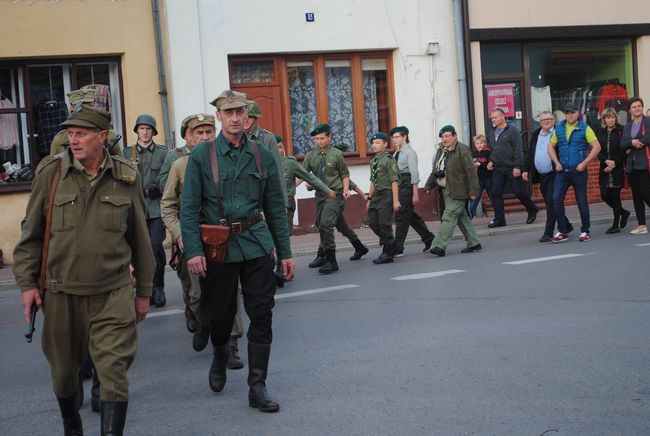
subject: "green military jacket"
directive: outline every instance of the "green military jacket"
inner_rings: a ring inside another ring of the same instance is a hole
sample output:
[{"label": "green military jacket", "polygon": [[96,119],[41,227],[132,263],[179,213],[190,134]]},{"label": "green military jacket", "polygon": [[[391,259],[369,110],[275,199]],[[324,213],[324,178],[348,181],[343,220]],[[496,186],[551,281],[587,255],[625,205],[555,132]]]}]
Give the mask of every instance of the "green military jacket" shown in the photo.
[{"label": "green military jacket", "polygon": [[157,178],[157,184],[161,192],[164,192],[165,188],[169,175],[171,167],[174,162],[181,157],[189,155],[191,150],[186,144],[185,146],[177,147],[173,149],[168,151]]},{"label": "green military jacket", "polygon": [[312,174],[306,171],[298,162],[295,157],[291,156],[282,158],[284,179],[285,178],[287,193],[289,197],[294,197],[296,192],[296,177],[300,178],[308,183],[320,192],[327,194],[330,190],[322,181]]},{"label": "green military jacket", "polygon": [[389,190],[391,190],[391,186],[393,182],[399,182],[399,173],[396,161],[392,157],[386,150],[377,154],[371,159],[370,167],[371,171],[370,181],[374,184],[375,190],[379,192]]},{"label": "green military jacket", "polygon": [[[303,163],[304,169],[314,174],[332,190],[339,191],[343,189],[343,178],[349,178],[349,171],[345,162],[342,152],[332,146],[328,146],[322,153],[319,148],[315,147],[306,154]],[[325,167],[322,175],[320,169],[321,155],[325,156]]]},{"label": "green military jacket", "polygon": [[[445,168],[445,177],[446,183],[443,189],[446,194],[457,200],[465,200],[474,195],[478,195],[479,188],[478,179],[471,152],[468,146],[457,141],[448,152]],[[425,185],[425,190],[429,190],[437,186],[435,175],[435,167]],[[434,163],[438,161],[444,151],[443,147],[440,143],[434,159]]]},{"label": "green military jacket", "polygon": [[[146,149],[137,144],[126,148],[123,152],[124,157],[130,160],[136,164],[141,176],[142,187],[143,191],[149,191],[153,188],[157,188],[162,195],[162,190],[159,189],[157,179],[162,167],[168,152],[167,146],[153,143]],[[153,196],[145,194],[145,202],[147,213],[147,219],[161,218],[160,203],[160,196]]]},{"label": "green military jacket", "polygon": [[[66,150],[69,146],[69,142],[66,129],[65,129],[58,132],[53,139],[50,148],[50,155],[53,156]],[[109,147],[110,144],[114,144],[109,151],[111,155],[122,156],[122,148],[119,140],[115,142],[118,138],[118,134],[111,130],[108,133],[105,143],[105,147]]]},{"label": "green military jacket", "polygon": [[[282,174],[283,170],[282,161],[278,145],[274,134],[256,124],[250,131],[246,133],[247,138],[257,142],[259,144],[264,144],[272,154],[277,167],[278,174]],[[288,205],[288,197],[286,185],[282,184],[282,190],[285,206],[286,208]]]},{"label": "green military jacket", "polygon": [[129,285],[131,281],[129,266],[133,264],[136,281],[136,296],[150,296],[155,264],[146,225],[144,200],[140,186],[140,177],[134,166],[123,158],[112,156],[105,161],[104,167],[98,174],[92,187],[87,176],[73,166],[73,157],[69,151],[53,157],[47,157],[41,161],[37,170],[22,227],[21,237],[14,250],[14,274],[21,291],[37,288],[39,275],[48,201],[56,162],[61,160],[61,176],[55,193],[47,268],[46,289],[78,295],[97,295]]},{"label": "green military jacket", "polygon": [[270,254],[275,246],[279,260],[292,258],[289,237],[286,208],[282,202],[281,177],[277,170],[272,154],[264,146],[258,146],[262,167],[261,178],[257,168],[251,143],[245,136],[239,149],[233,149],[220,131],[215,141],[219,173],[219,187],[223,210],[223,217],[218,211],[215,188],[212,175],[210,153],[210,142],[205,142],[196,146],[189,156],[181,202],[181,213],[180,217],[183,242],[188,259],[197,256],[204,256],[199,227],[200,223],[218,223],[222,219],[232,222],[242,218],[251,217],[261,208],[266,219],[237,234],[230,234],[225,263],[239,262],[257,258]]}]

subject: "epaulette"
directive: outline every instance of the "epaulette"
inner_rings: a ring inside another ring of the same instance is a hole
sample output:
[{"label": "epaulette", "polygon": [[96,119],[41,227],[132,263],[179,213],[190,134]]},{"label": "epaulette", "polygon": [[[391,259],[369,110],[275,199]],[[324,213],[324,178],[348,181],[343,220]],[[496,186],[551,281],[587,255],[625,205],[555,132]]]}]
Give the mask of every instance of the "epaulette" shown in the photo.
[{"label": "epaulette", "polygon": [[274,134],[266,129],[261,127],[260,126],[260,131],[263,135],[264,134],[271,136],[275,141],[275,134]]},{"label": "epaulette", "polygon": [[113,161],[113,165],[114,177],[118,180],[126,184],[132,185],[136,183],[138,172],[137,168],[131,161],[120,156],[110,156]]},{"label": "epaulette", "polygon": [[36,169],[35,174],[37,175],[41,173],[44,169],[45,168],[55,162],[61,159],[63,155],[62,154],[58,154],[53,156],[49,155],[43,158],[39,163]]}]

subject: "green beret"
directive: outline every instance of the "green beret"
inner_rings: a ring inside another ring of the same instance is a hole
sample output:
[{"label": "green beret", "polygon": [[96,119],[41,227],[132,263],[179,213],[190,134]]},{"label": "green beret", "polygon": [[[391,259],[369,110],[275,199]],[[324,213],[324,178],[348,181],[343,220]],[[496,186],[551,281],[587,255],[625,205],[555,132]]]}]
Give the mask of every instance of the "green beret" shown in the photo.
[{"label": "green beret", "polygon": [[79,127],[92,129],[111,130],[111,113],[92,107],[80,105],[74,111],[70,113],[67,119],[60,125],[63,127]]},{"label": "green beret", "polygon": [[283,137],[277,134],[275,134],[275,138],[277,143],[280,143],[284,141]]},{"label": "green beret", "polygon": [[389,138],[385,133],[381,132],[376,132],[378,133],[374,133],[370,138],[370,142],[371,142],[376,139],[380,139],[383,140],[387,142],[389,141]]},{"label": "green beret", "polygon": [[439,132],[439,137],[442,137],[443,134],[447,132],[449,132],[453,134],[451,135],[456,135],[456,131],[453,125],[446,125],[442,127]]},{"label": "green beret", "polygon": [[395,134],[395,133],[399,133],[404,135],[408,135],[409,133],[409,129],[405,126],[398,126],[396,127],[395,127],[390,130],[390,134],[391,136]]},{"label": "green beret", "polygon": [[331,133],[331,128],[329,124],[325,123],[317,125],[310,133],[311,136],[315,136],[324,133]]}]

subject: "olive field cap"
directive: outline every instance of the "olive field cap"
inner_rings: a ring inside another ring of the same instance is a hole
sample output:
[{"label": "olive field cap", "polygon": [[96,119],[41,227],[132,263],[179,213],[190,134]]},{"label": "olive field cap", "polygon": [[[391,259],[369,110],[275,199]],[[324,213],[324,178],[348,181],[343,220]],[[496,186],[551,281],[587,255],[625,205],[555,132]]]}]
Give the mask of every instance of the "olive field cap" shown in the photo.
[{"label": "olive field cap", "polygon": [[571,102],[570,102],[566,104],[565,103],[564,110],[565,113],[570,112],[578,112],[578,108],[576,104]]},{"label": "olive field cap", "polygon": [[243,107],[247,106],[246,94],[240,92],[229,90],[225,90],[210,103],[211,105],[215,106],[217,110],[228,109],[234,109]]},{"label": "olive field cap", "polygon": [[262,114],[259,106],[257,102],[253,100],[248,100],[247,102],[247,106],[249,111],[248,115],[249,117],[253,117],[258,119],[262,117]]},{"label": "olive field cap", "polygon": [[376,132],[378,133],[374,133],[370,138],[370,142],[374,141],[376,139],[380,139],[385,141],[388,142],[389,140],[388,136],[385,133],[381,132]]},{"label": "olive field cap", "polygon": [[67,94],[68,99],[70,105],[74,105],[79,102],[84,103],[94,103],[96,96],[95,89],[80,89],[78,90],[74,90]]},{"label": "olive field cap", "polygon": [[408,135],[409,133],[409,129],[405,126],[398,126],[396,127],[395,127],[390,130],[390,134],[391,136],[395,134],[395,133],[399,133],[404,135]]},{"label": "olive field cap", "polygon": [[449,132],[453,134],[451,135],[456,135],[456,131],[453,125],[446,125],[442,127],[439,132],[439,137],[442,137],[443,134],[447,132]]},{"label": "olive field cap", "polygon": [[201,114],[203,113],[194,115],[188,120],[187,125],[187,129],[192,130],[202,125],[206,125],[214,127],[215,125],[215,118],[213,115]]},{"label": "olive field cap", "polygon": [[329,124],[325,123],[317,125],[310,133],[311,136],[315,136],[324,133],[331,133],[331,128]]},{"label": "olive field cap", "polygon": [[69,117],[60,126],[65,128],[69,127],[80,127],[92,129],[110,130],[111,126],[111,114],[103,110],[87,106],[80,105],[77,109],[70,113]]},{"label": "olive field cap", "polygon": [[152,115],[146,114],[142,114],[137,117],[134,126],[133,131],[137,134],[137,128],[141,125],[145,125],[150,126],[153,130],[153,136],[156,136],[158,133],[156,125],[156,120]]}]

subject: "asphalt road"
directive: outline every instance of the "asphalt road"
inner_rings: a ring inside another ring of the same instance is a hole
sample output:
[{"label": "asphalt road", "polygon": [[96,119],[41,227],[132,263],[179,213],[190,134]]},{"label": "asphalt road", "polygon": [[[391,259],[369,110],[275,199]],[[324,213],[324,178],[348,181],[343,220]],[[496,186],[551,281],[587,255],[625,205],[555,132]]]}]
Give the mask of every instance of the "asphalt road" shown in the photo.
[{"label": "asphalt road", "polygon": [[[359,262],[347,262],[350,252],[339,254],[340,272],[323,278],[305,266],[312,258],[298,257],[298,279],[278,291],[274,319],[274,339],[268,384],[270,394],[282,405],[279,413],[268,415],[247,407],[246,369],[231,372],[224,392],[212,394],[206,381],[212,353],[191,351],[191,335],[185,330],[180,288],[173,273],[168,273],[168,307],[155,310],[139,328],[140,350],[130,371],[131,393],[126,434],[137,435],[542,435],[650,435],[650,300],[648,278],[650,235],[604,235],[606,224],[593,227],[591,242],[579,243],[576,236],[562,244],[538,244],[536,233],[522,233],[483,238],[483,252],[461,255],[462,241],[453,241],[443,259],[419,253],[419,245],[408,245],[406,255],[390,265],[375,266],[369,261],[380,253],[376,249]],[[8,435],[46,435],[62,433],[58,407],[51,389],[47,364],[40,348],[40,324],[33,344],[26,344],[18,293],[13,284],[0,283],[0,433]],[[81,413],[88,435],[99,434],[99,415],[91,412],[87,398]],[[245,341],[239,341],[245,358]]]}]

